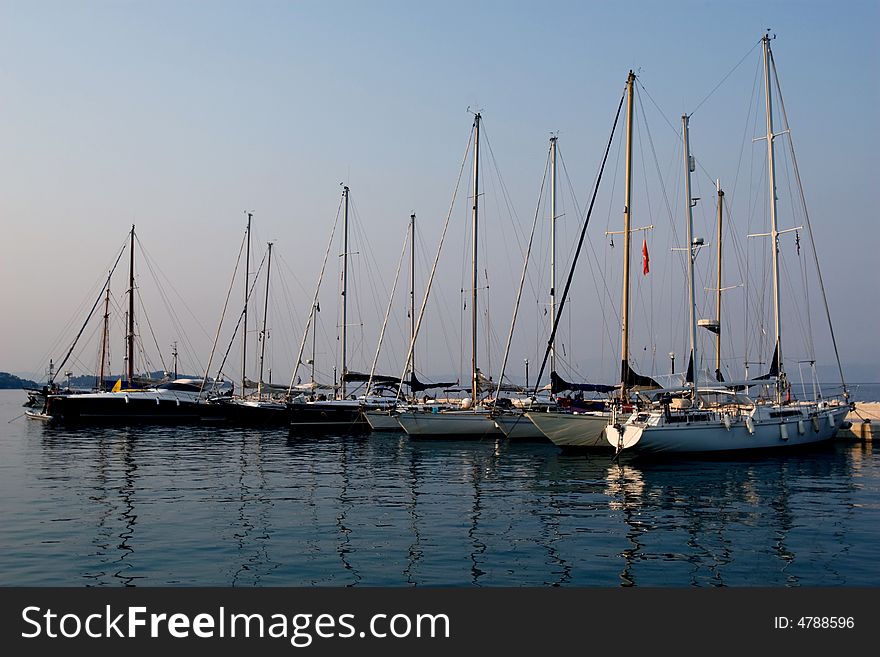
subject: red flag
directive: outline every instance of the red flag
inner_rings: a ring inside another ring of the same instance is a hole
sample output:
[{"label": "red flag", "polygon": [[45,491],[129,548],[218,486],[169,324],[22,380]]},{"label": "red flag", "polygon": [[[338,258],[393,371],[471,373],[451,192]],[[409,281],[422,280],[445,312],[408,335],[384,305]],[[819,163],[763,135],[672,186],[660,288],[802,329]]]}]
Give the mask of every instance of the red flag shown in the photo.
[{"label": "red flag", "polygon": [[643,243],[642,253],[643,257],[643,274],[646,275],[649,273],[649,257],[646,238]]}]

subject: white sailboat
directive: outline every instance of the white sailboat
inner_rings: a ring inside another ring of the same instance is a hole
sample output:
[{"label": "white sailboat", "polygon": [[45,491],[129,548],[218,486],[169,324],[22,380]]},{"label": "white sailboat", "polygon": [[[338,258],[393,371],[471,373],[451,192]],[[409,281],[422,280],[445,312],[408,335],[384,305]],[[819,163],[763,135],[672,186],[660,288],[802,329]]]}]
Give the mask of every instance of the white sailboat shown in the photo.
[{"label": "white sailboat", "polygon": [[[629,391],[638,387],[656,387],[655,382],[634,372],[629,364],[630,269],[631,236],[634,231],[647,230],[651,227],[633,229],[631,225],[632,211],[632,175],[633,115],[635,74],[630,70],[627,80],[626,89],[627,113],[626,122],[624,223],[623,230],[623,285],[621,315],[621,372],[619,398],[620,404],[629,407]],[[566,449],[609,449],[605,435],[605,430],[612,418],[612,412],[609,407],[601,410],[589,410],[582,412],[531,412],[526,415],[540,431],[557,446]],[[594,386],[593,389],[601,390],[603,386]],[[556,373],[551,370],[551,381]]]},{"label": "white sailboat", "polygon": [[[364,416],[371,430],[382,432],[404,432],[397,418],[400,412],[432,412],[450,408],[448,404],[430,401],[426,396],[419,402],[416,397],[417,393],[433,388],[454,386],[455,382],[425,383],[418,380],[415,369],[415,343],[417,332],[417,326],[415,300],[415,265],[416,213],[411,213],[407,237],[404,243],[404,252],[408,241],[410,249],[410,283],[409,296],[410,346],[403,375],[399,378],[384,376],[377,376],[375,372],[388,319],[390,314],[398,278],[396,274],[375,355],[367,383],[368,394],[373,393],[373,386],[377,381],[385,385],[393,384],[398,389],[398,395],[392,399],[384,396],[376,397],[379,406],[370,410],[364,410]],[[410,398],[405,400],[399,398],[404,384],[410,387]],[[397,274],[401,273],[399,261]],[[409,381],[404,378],[408,371]],[[402,263],[403,251],[400,259]]]},{"label": "white sailboat", "polygon": [[428,413],[410,410],[399,414],[397,420],[408,436],[415,438],[441,438],[480,439],[486,437],[498,437],[502,435],[491,418],[489,410],[479,405],[482,376],[478,367],[477,312],[478,266],[478,224],[480,129],[481,115],[478,111],[474,116],[473,187],[472,228],[472,282],[471,315],[472,323],[471,394],[470,401],[464,400],[462,410],[444,410]]},{"label": "white sailboat", "polygon": [[775,349],[770,373],[761,379],[744,382],[744,388],[760,383],[774,385],[773,399],[755,400],[734,390],[734,384],[701,385],[696,348],[697,321],[694,295],[694,257],[702,241],[693,237],[692,200],[689,177],[694,168],[689,146],[687,115],[682,116],[686,216],[687,222],[688,257],[689,331],[693,374],[687,395],[674,398],[667,395],[647,410],[638,411],[606,428],[606,438],[619,454],[623,451],[635,453],[719,453],[749,450],[785,449],[824,442],[832,438],[843,423],[850,408],[844,386],[844,400],[788,401],[789,387],[784,366],[780,303],[780,284],[778,237],[782,233],[777,226],[777,192],[774,161],[774,136],[770,71],[772,60],[769,34],[762,38],[766,116],[767,166],[769,181],[770,241],[773,276],[773,303],[775,334]]},{"label": "white sailboat", "polygon": [[[510,440],[531,441],[535,440],[546,441],[546,436],[529,418],[526,413],[530,410],[553,410],[555,403],[545,401],[539,403],[535,397],[528,397],[511,400],[510,405],[500,405],[502,385],[526,273],[535,227],[533,226],[527,250],[503,362],[495,395],[495,402],[492,415],[496,427]],[[550,269],[549,276],[550,297],[549,310],[551,327],[554,323],[556,315],[556,254],[555,233],[556,217],[557,143],[558,137],[555,135],[550,138],[549,151],[550,175],[550,242],[549,251]],[[555,371],[555,348],[551,341],[549,354],[551,371]],[[528,363],[526,359],[526,389],[528,389]]]}]

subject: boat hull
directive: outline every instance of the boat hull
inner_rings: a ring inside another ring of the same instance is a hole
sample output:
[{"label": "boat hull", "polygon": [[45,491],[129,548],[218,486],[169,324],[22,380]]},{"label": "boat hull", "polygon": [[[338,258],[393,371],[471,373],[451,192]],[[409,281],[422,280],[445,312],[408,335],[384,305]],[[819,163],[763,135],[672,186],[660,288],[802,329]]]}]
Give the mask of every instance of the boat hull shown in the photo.
[{"label": "boat hull", "polygon": [[503,436],[488,413],[467,411],[433,413],[423,412],[411,412],[401,413],[397,420],[410,438],[466,440],[479,440],[485,438],[497,438]]},{"label": "boat hull", "polygon": [[776,418],[761,418],[747,423],[745,416],[731,420],[729,429],[722,420],[653,426],[649,424],[628,422],[618,426],[609,425],[604,432],[609,445],[632,453],[643,454],[702,454],[773,450],[783,450],[819,444],[831,440],[842,425],[848,412],[848,406],[841,405],[820,410],[817,414]]},{"label": "boat hull", "polygon": [[590,449],[607,450],[611,447],[605,437],[605,429],[611,418],[611,413],[581,414],[547,412],[545,413],[528,413],[527,416],[538,429],[552,442],[557,446],[564,449]]},{"label": "boat hull", "polygon": [[391,413],[387,411],[376,410],[374,411],[369,411],[364,414],[367,421],[372,431],[391,432],[403,432],[403,428],[398,421],[396,413]]},{"label": "boat hull", "polygon": [[498,429],[510,440],[533,441],[545,442],[548,440],[544,433],[532,422],[527,414],[515,412],[513,413],[504,413],[494,417],[494,421]]},{"label": "boat hull", "polygon": [[127,393],[102,393],[78,395],[50,395],[47,399],[45,413],[54,422],[69,424],[173,424],[199,423],[209,410],[207,402],[159,394],[148,391]]},{"label": "boat hull", "polygon": [[288,404],[289,420],[290,431],[294,433],[338,433],[342,434],[361,433],[369,431],[370,427],[364,416],[360,405],[327,401],[329,402],[294,402]]},{"label": "boat hull", "polygon": [[203,410],[203,422],[246,427],[287,427],[290,423],[290,411],[285,403],[266,401],[254,401],[230,399],[219,399],[210,401]]}]

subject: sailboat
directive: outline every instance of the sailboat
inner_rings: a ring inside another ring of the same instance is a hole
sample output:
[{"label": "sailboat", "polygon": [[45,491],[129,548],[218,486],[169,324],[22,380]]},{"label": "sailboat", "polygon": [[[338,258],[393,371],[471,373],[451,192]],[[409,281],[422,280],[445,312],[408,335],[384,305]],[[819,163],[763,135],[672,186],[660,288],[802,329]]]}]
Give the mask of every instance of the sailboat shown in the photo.
[{"label": "sailboat", "polygon": [[471,398],[463,400],[461,410],[445,410],[433,409],[434,413],[409,410],[398,415],[398,421],[408,436],[415,438],[441,438],[480,439],[486,437],[498,437],[502,435],[491,418],[489,409],[478,405],[485,380],[478,366],[478,338],[477,334],[478,318],[477,300],[478,284],[478,224],[480,131],[481,115],[478,111],[474,117],[473,128],[474,140],[473,163],[472,246],[472,282],[471,315],[472,348],[471,353]]},{"label": "sailboat", "polygon": [[[417,317],[415,303],[415,258],[416,214],[411,213],[407,237],[410,248],[410,288],[409,292],[410,346],[405,367],[404,377],[399,378],[375,375],[375,368],[382,342],[381,336],[370,375],[366,378],[368,392],[372,392],[372,386],[378,383],[396,388],[398,392],[390,408],[385,406],[389,401],[381,397],[377,401],[381,402],[383,407],[365,411],[364,416],[373,431],[392,432],[402,432],[403,428],[397,420],[399,413],[408,411],[421,412],[431,412],[435,407],[439,410],[449,406],[435,402],[430,403],[426,395],[421,401],[416,399],[417,394],[432,388],[447,388],[457,384],[453,382],[444,382],[424,383],[417,378],[415,368],[415,343],[417,332]],[[398,400],[403,384],[410,388],[410,398],[406,400]],[[388,310],[390,311],[397,279],[395,279]],[[405,373],[409,371],[409,380],[405,379]]]},{"label": "sailboat", "polygon": [[[341,367],[339,386],[335,391],[334,398],[307,398],[302,393],[292,397],[294,388],[293,381],[296,376],[304,342],[301,346],[299,358],[288,391],[287,409],[289,414],[289,427],[292,432],[355,433],[369,431],[369,425],[363,415],[364,410],[377,407],[382,403],[393,403],[375,400],[361,399],[349,394],[347,384],[357,376],[348,370],[347,349],[347,327],[349,236],[349,199],[350,191],[348,185],[343,185],[342,199],[343,209],[343,239],[341,293],[340,353]],[[317,308],[317,290],[310,315],[310,324]]]},{"label": "sailboat", "polygon": [[[762,37],[766,120],[767,168],[769,181],[770,243],[773,283],[772,289],[775,337],[775,348],[769,374],[741,384],[701,383],[699,374],[696,333],[698,324],[694,288],[694,258],[703,241],[693,236],[693,224],[690,174],[694,169],[689,143],[689,115],[682,115],[683,151],[687,231],[689,319],[689,336],[691,355],[689,390],[682,396],[664,395],[647,410],[640,410],[625,418],[618,417],[606,430],[606,439],[617,451],[644,454],[690,453],[695,454],[737,452],[748,450],[790,449],[824,442],[832,438],[844,422],[850,408],[845,383],[843,399],[791,400],[783,355],[783,336],[781,322],[780,270],[778,240],[783,231],[778,228],[774,152],[774,132],[770,74],[773,61],[769,34]],[[773,386],[772,399],[753,399],[743,391],[758,384]]]},{"label": "sailboat", "polygon": [[[143,387],[135,377],[135,226],[130,230],[130,255],[126,344],[126,377],[124,387],[121,378],[110,392],[103,391],[80,394],[48,394],[42,415],[51,421],[67,423],[177,423],[196,422],[201,419],[207,407],[202,390],[202,379],[177,379]],[[228,388],[228,384],[222,382],[218,389]]]},{"label": "sailboat", "polygon": [[[635,373],[630,364],[629,339],[630,297],[630,269],[631,237],[633,232],[647,230],[652,227],[631,228],[632,209],[633,115],[635,74],[630,70],[627,78],[626,89],[627,112],[626,121],[626,146],[623,242],[623,287],[621,313],[621,374],[618,395],[618,405],[624,408],[631,408],[630,393],[633,389],[659,387],[652,379]],[[601,403],[579,409],[575,408],[568,411],[530,412],[526,414],[533,424],[557,446],[566,449],[609,449],[605,436],[605,429],[613,417],[610,405]],[[571,384],[564,382],[553,369],[551,359],[551,391],[555,393],[564,388],[585,392],[607,393],[613,391],[612,387],[599,384]]]},{"label": "sailboat", "polygon": [[247,314],[250,296],[249,277],[250,244],[252,213],[248,212],[246,253],[244,271],[244,298],[242,333],[242,376],[239,396],[219,394],[208,399],[213,410],[217,413],[205,418],[210,421],[245,426],[286,426],[289,422],[289,414],[286,403],[282,400],[274,399],[263,390],[269,387],[263,381],[266,343],[268,339],[267,320],[269,305],[269,293],[273,243],[269,241],[267,248],[266,275],[264,303],[260,341],[259,376],[255,392],[247,393],[249,382],[245,374],[247,370]]},{"label": "sailboat", "polygon": [[[555,402],[546,399],[538,400],[536,395],[510,400],[502,400],[500,396],[515,323],[529,258],[534,230],[534,225],[529,241],[511,326],[508,336],[507,345],[496,392],[492,415],[495,425],[508,439],[529,441],[533,440],[546,441],[547,437],[529,418],[525,412],[551,411],[556,408]],[[549,285],[550,289],[549,318],[551,326],[555,323],[556,313],[556,237],[557,145],[558,137],[554,134],[550,139],[549,149],[550,171],[550,206]],[[549,348],[550,366],[554,374],[556,361],[555,345],[551,344]],[[526,358],[526,391],[528,388],[528,362]]]}]

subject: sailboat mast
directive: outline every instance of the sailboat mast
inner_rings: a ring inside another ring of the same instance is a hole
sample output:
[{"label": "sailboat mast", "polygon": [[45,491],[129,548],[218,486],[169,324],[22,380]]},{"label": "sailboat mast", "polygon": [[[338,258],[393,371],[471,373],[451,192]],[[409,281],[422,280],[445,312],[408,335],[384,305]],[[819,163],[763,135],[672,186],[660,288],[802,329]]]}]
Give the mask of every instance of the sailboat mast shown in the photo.
[{"label": "sailboat mast", "polygon": [[108,287],[105,296],[105,305],[103,319],[103,324],[101,348],[101,358],[98,383],[96,387],[99,390],[104,390],[105,367],[107,356],[107,346],[109,323],[109,296],[110,292]]},{"label": "sailboat mast", "polygon": [[317,317],[316,313],[317,309],[317,304],[313,305],[314,320],[312,328],[312,353],[310,377],[310,381],[313,385],[315,382],[315,369],[316,347],[316,329]]},{"label": "sailboat mast", "polygon": [[625,402],[627,398],[627,384],[629,377],[629,309],[630,305],[629,290],[631,238],[631,199],[632,165],[633,100],[635,74],[630,70],[627,80],[627,113],[626,136],[625,182],[624,225],[623,231],[624,247],[623,284],[623,298],[621,308],[621,401]]},{"label": "sailboat mast", "polygon": [[475,133],[474,144],[473,177],[473,208],[472,261],[473,267],[472,278],[472,398],[475,406],[479,398],[479,387],[477,361],[478,347],[477,325],[478,321],[477,303],[478,269],[478,210],[479,188],[479,142],[481,114],[476,112],[474,122]]},{"label": "sailboat mast", "polygon": [[128,320],[127,343],[126,347],[127,355],[127,375],[129,388],[134,380],[134,268],[135,230],[135,226],[132,225],[130,237],[130,264],[129,287],[129,299]]},{"label": "sailboat mast", "polygon": [[270,273],[272,249],[273,244],[269,241],[268,246],[265,299],[264,302],[263,321],[261,337],[260,364],[258,386],[258,399],[262,399],[263,374],[264,368],[264,360],[265,348],[267,340],[267,334],[266,330],[268,307]]},{"label": "sailboat mast", "polygon": [[773,277],[774,323],[776,341],[775,348],[778,371],[776,391],[777,403],[781,402],[782,388],[784,381],[783,354],[781,340],[781,323],[780,290],[779,259],[776,190],[774,152],[774,141],[770,73],[770,37],[768,33],[762,38],[765,87],[768,169],[770,204],[772,264]]},{"label": "sailboat mast", "polygon": [[[556,193],[557,137],[553,135],[550,139],[551,159],[551,169],[550,230],[550,323],[551,327],[555,325],[556,311],[556,244],[555,239],[556,209]],[[554,340],[550,347],[549,359],[551,372],[556,372],[556,353]],[[528,386],[528,380],[525,385]]]},{"label": "sailboat mast", "polygon": [[[414,345],[416,332],[415,291],[415,228],[416,214],[412,213],[410,219],[410,253],[411,257],[410,268],[410,305],[411,327],[411,344]],[[411,350],[408,366],[414,377],[415,371],[415,352],[414,347]]]},{"label": "sailboat mast", "polygon": [[715,370],[716,380],[719,376],[721,371],[721,313],[722,291],[722,237],[723,215],[723,205],[724,193],[720,185],[720,178],[716,182],[718,212],[717,223],[717,270],[716,303],[716,349]]},{"label": "sailboat mast", "polygon": [[344,400],[346,396],[346,386],[347,364],[346,356],[347,324],[347,288],[348,266],[348,236],[349,190],[348,186],[344,186],[343,191],[344,202],[343,225],[343,252],[342,289],[342,315],[341,338],[341,396]]},{"label": "sailboat mast", "polygon": [[692,380],[691,384],[694,404],[697,400],[698,378],[698,363],[696,341],[696,332],[697,322],[695,304],[694,261],[695,249],[695,241],[693,237],[693,225],[692,210],[694,203],[691,197],[691,184],[690,175],[692,170],[689,143],[688,123],[689,119],[688,115],[682,115],[684,165],[685,169],[685,195],[687,226],[686,232],[688,261],[687,265],[688,279],[689,314],[689,332],[692,368]]},{"label": "sailboat mast", "polygon": [[250,244],[252,212],[246,212],[248,218],[246,232],[247,236],[246,245],[246,252],[244,272],[244,301],[243,322],[242,345],[242,365],[241,372],[242,376],[241,387],[241,394],[243,398],[246,394],[246,367],[247,345],[247,314],[249,290]]}]

